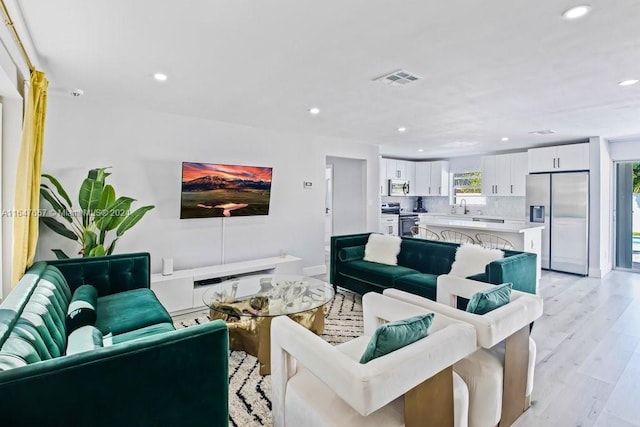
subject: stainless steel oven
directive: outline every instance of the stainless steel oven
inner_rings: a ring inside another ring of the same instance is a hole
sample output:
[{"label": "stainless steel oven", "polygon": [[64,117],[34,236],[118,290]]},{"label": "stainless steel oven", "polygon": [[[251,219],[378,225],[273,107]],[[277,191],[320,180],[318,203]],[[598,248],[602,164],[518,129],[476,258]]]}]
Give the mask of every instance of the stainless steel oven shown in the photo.
[{"label": "stainless steel oven", "polygon": [[399,217],[399,236],[404,237],[412,237],[411,228],[415,226],[419,223],[419,216],[416,214],[407,213],[406,215],[401,213]]}]

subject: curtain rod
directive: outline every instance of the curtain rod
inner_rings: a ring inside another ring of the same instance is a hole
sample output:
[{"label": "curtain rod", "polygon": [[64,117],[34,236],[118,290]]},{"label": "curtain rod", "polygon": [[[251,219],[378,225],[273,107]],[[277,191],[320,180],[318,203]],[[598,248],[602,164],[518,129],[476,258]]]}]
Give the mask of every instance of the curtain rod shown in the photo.
[{"label": "curtain rod", "polygon": [[0,0],[0,6],[4,15],[5,19],[5,23],[9,28],[20,51],[28,67],[30,72],[34,72],[35,68],[28,55],[20,37],[17,32],[15,28],[14,24],[6,7],[4,0]]}]

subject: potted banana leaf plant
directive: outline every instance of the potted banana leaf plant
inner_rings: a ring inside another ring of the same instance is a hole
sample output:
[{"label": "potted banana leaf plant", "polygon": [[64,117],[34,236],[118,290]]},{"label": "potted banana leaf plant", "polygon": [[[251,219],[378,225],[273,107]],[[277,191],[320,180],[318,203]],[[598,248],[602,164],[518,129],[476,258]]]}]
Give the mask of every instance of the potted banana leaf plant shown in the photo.
[{"label": "potted banana leaf plant", "polygon": [[[79,209],[75,208],[68,194],[58,180],[49,174],[43,174],[40,189],[40,194],[51,206],[57,215],[41,217],[42,223],[55,232],[80,244],[79,254],[84,257],[100,256],[112,254],[118,241],[124,233],[138,223],[149,210],[154,209],[153,205],[143,206],[131,212],[131,206],[135,199],[125,196],[116,197],[115,189],[109,184],[105,183],[107,177],[112,174],[105,172],[109,167],[90,169],[80,188],[78,197]],[[70,258],[60,249],[52,249],[58,259]],[[115,237],[110,236],[115,230]]]}]

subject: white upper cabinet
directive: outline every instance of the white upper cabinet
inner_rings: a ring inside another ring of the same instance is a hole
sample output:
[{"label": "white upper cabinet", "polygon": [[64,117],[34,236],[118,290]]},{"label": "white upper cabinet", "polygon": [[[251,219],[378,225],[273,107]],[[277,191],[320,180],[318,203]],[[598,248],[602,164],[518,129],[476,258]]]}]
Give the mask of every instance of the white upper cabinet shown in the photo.
[{"label": "white upper cabinet", "polygon": [[511,180],[510,195],[515,196],[525,196],[526,188],[526,178],[528,167],[528,152],[517,153],[511,154]]},{"label": "white upper cabinet", "polygon": [[412,193],[418,196],[449,196],[449,161],[436,161],[434,162],[415,162],[415,183]]},{"label": "white upper cabinet", "polygon": [[415,191],[416,171],[416,166],[415,162],[411,161],[404,161],[405,179],[409,181],[409,190],[408,195],[411,196],[416,195]]},{"label": "white upper cabinet", "polygon": [[520,153],[506,154],[482,157],[481,161],[482,167],[482,194],[486,196],[524,196],[525,186],[525,177],[527,173],[527,152]]},{"label": "white upper cabinet", "polygon": [[431,163],[430,180],[431,191],[431,195],[438,196],[449,196],[449,161],[436,161]]},{"label": "white upper cabinet", "polygon": [[416,177],[414,186],[414,193],[419,196],[426,196],[430,194],[431,168],[431,162],[416,162],[415,167],[415,173]]},{"label": "white upper cabinet", "polygon": [[581,144],[574,144],[540,148],[528,149],[528,168],[530,173],[541,172],[551,172],[581,170],[589,170],[589,143],[583,143]]}]

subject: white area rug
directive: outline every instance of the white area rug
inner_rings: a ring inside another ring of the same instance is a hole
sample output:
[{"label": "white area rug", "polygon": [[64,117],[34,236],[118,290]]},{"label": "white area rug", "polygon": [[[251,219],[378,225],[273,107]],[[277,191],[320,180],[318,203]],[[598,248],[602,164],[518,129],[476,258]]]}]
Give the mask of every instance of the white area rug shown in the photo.
[{"label": "white area rug", "polygon": [[[230,426],[239,427],[272,426],[271,409],[271,385],[270,376],[260,376],[259,371],[259,365],[256,358],[241,351],[232,351],[229,360],[229,371],[230,377],[229,398]],[[362,334],[363,330],[361,296],[340,288],[331,303],[325,324],[325,333],[321,336],[332,345],[348,341]],[[186,327],[209,321],[207,316],[175,322],[176,328]]]}]

